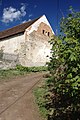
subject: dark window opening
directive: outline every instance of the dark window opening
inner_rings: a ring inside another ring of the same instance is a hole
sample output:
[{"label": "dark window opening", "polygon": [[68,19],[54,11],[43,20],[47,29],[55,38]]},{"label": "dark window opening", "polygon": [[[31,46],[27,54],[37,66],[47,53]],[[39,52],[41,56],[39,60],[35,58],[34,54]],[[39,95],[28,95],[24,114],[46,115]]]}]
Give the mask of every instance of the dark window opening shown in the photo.
[{"label": "dark window opening", "polygon": [[43,30],[43,35],[45,32],[45,30]]},{"label": "dark window opening", "polygon": [[48,32],[48,36],[50,36],[50,32]]}]

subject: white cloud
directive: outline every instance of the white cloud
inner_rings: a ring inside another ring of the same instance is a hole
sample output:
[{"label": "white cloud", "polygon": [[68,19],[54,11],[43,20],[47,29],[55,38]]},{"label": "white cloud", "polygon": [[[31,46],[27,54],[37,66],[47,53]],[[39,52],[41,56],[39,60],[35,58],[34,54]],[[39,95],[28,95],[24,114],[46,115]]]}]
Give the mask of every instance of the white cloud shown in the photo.
[{"label": "white cloud", "polygon": [[[20,23],[23,23],[28,22],[25,20]],[[31,21],[31,19],[28,19],[28,21]]]},{"label": "white cloud", "polygon": [[29,18],[33,16],[32,14],[29,14]]},{"label": "white cloud", "polygon": [[23,21],[21,22],[24,23],[27,21],[25,20]]},{"label": "white cloud", "polygon": [[20,17],[24,17],[26,14],[26,10],[25,12],[26,6],[23,4],[21,4],[21,6],[20,10],[17,9],[10,6],[11,7],[5,8],[3,10],[2,22],[7,23],[15,21],[13,20],[18,20],[22,18]]},{"label": "white cloud", "polygon": [[26,7],[24,3],[21,3],[22,7],[20,9],[24,17],[26,14],[25,7],[26,9]]},{"label": "white cloud", "polygon": [[31,21],[31,19],[27,20],[30,21]]}]

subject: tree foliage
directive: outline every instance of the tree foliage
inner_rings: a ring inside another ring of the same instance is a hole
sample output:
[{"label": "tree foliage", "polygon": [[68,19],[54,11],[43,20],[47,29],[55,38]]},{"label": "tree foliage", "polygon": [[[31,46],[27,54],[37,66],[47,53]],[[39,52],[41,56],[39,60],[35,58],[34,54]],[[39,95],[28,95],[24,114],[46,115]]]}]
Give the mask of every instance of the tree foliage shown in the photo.
[{"label": "tree foliage", "polygon": [[68,16],[64,18],[62,18],[60,25],[61,31],[61,35],[58,37],[53,36],[50,42],[51,42],[52,46],[52,56],[48,65],[49,71],[50,69],[51,76],[47,83],[49,93],[45,96],[48,101],[46,105],[46,107],[48,110],[49,111],[48,120],[80,120],[80,82],[80,12],[75,12],[71,7],[70,9],[70,14],[68,14]]}]

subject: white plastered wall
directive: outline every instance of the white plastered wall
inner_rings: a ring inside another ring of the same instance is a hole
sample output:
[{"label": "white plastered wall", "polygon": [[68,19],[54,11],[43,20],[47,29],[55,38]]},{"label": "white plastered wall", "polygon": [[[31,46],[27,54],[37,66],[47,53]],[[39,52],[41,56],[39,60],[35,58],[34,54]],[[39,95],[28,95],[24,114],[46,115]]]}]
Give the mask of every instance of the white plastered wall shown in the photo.
[{"label": "white plastered wall", "polygon": [[[40,35],[36,36],[37,35],[33,32],[35,31],[36,33],[41,23],[43,23],[49,26],[52,31],[53,35],[54,33],[45,15],[44,15],[39,19],[33,24],[28,28],[27,28],[25,32],[26,32],[27,37],[26,38],[26,47],[27,45],[26,49],[26,53],[25,58],[22,63],[24,66],[43,66],[47,63],[45,62],[49,62],[49,58],[51,56],[51,46],[48,42],[48,40],[50,40],[49,36],[46,40],[46,36],[45,39]],[[48,57],[46,56],[50,56]]]},{"label": "white plastered wall", "polygon": [[[21,35],[16,35],[16,36],[14,36],[4,39],[4,40],[0,41],[0,51],[2,49],[3,50],[3,54],[5,55],[3,57],[4,57],[4,59],[15,59],[15,58],[13,58],[14,57],[14,55],[18,55],[19,54],[19,50],[21,49],[21,43],[24,43],[25,42],[25,37],[24,37],[24,34]],[[7,58],[7,55],[9,57],[9,54],[11,57],[10,58]],[[13,56],[13,57],[12,56]],[[12,58],[11,58],[12,57]]]}]

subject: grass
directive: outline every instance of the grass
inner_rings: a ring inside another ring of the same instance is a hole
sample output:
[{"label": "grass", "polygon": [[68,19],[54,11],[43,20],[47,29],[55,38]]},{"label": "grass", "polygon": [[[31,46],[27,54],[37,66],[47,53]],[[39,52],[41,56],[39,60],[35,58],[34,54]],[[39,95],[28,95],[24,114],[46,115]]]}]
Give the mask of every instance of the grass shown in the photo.
[{"label": "grass", "polygon": [[12,70],[0,70],[0,80],[5,79],[7,79],[15,76],[24,75],[28,73],[24,71]]},{"label": "grass", "polygon": [[36,101],[37,105],[38,103],[40,114],[44,117],[42,118],[47,118],[48,111],[47,111],[45,107],[46,103],[44,96],[45,95],[47,91],[45,90],[47,90],[45,85],[45,81],[42,81],[42,83],[34,89],[34,94]]},{"label": "grass", "polygon": [[26,67],[19,65],[17,65],[16,68],[17,70],[22,71],[32,72],[36,72],[47,71],[48,70],[46,66],[33,67]]},{"label": "grass", "polygon": [[26,67],[19,65],[17,65],[15,69],[4,70],[0,70],[0,80],[13,77],[15,76],[26,75],[28,73],[34,72],[38,72],[47,71],[47,67],[43,66],[39,67]]}]

